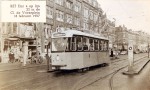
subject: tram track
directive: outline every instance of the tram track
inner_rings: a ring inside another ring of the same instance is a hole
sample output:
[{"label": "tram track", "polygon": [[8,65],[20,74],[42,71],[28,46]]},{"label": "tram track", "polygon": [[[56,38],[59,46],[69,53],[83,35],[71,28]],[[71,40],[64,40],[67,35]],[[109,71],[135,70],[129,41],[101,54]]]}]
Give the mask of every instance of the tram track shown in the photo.
[{"label": "tram track", "polygon": [[[22,77],[14,81],[10,81],[9,83],[1,85],[0,88],[0,90],[11,90],[9,88],[13,89],[14,90],[22,90],[20,88],[24,87],[22,85],[30,84],[32,86],[28,86],[28,88],[32,90],[33,88],[37,88],[41,86],[39,85],[44,85],[46,83],[52,84],[53,82],[53,81],[61,79],[61,77],[53,78],[53,75],[51,74],[45,74],[44,76],[41,74],[35,74],[34,76],[23,78],[28,75],[24,75],[24,73],[21,73],[21,75]],[[43,80],[44,80],[44,82],[40,81]],[[49,78],[51,79],[46,79]],[[37,71],[36,73],[38,73]],[[33,83],[34,81],[34,85]],[[45,78],[46,77],[48,78]]]},{"label": "tram track", "polygon": [[[21,80],[21,81],[14,83],[9,82],[9,85],[6,85],[6,84],[2,87],[0,88],[4,89],[8,87],[11,88],[15,88],[17,85],[18,89],[18,90],[22,87],[20,86],[25,84],[23,83],[31,83],[33,87],[27,87],[30,89],[36,89],[41,88],[41,90],[47,89],[48,86],[49,88],[50,89],[54,89],[55,86],[59,87],[58,86],[58,84],[56,84],[61,82],[59,81],[69,80],[71,78],[76,78],[71,80],[73,80],[76,81],[72,84],[78,84],[74,86],[76,86],[76,89],[70,89],[73,87],[71,86],[67,86],[67,83],[66,86],[68,87],[60,90],[68,90],[69,87],[69,90],[77,90],[81,90],[95,83],[96,82],[100,81],[99,80],[107,78],[109,76],[111,76],[114,74],[115,77],[115,73],[117,73],[118,68],[120,69],[121,68],[119,64],[126,62],[126,61],[127,60],[118,60],[115,62],[120,62],[118,63],[115,65],[115,64],[113,65],[118,67],[115,68],[114,70],[116,71],[113,71],[110,73],[106,73],[105,75],[97,76],[102,73],[100,72],[107,71],[107,67],[104,67],[100,69],[95,69],[90,71],[92,72],[84,73],[78,73],[74,72],[74,73],[56,72],[57,71],[52,72],[55,74],[47,74],[43,76],[39,76],[35,77],[35,76],[31,78]],[[41,82],[41,79],[45,77],[47,77],[50,79],[44,79],[44,82]],[[93,79],[92,77],[92,82],[89,80],[87,79],[91,78],[91,76],[95,77],[95,76],[97,77]],[[112,76],[112,80],[111,82],[112,82],[111,84],[113,89],[113,78]],[[140,58],[136,58],[136,60],[138,59],[142,59]],[[95,74],[97,72],[99,73],[96,75]],[[139,63],[141,62],[135,61]],[[34,82],[34,84],[32,83],[30,82]],[[53,86],[49,86],[50,84]],[[47,87],[43,87],[43,85],[45,86]],[[54,90],[58,90],[60,89],[56,89]],[[125,66],[124,64],[122,67]],[[83,82],[84,84],[84,85],[82,84]],[[123,61],[121,62],[119,61]],[[128,63],[124,63],[126,64]],[[113,90],[112,88],[111,90]],[[116,70],[115,69],[117,69],[117,70]],[[34,79],[35,78],[37,79]],[[75,80],[76,79],[78,80]],[[54,82],[56,83],[53,83]],[[79,85],[81,86],[78,86]]]},{"label": "tram track", "polygon": [[[99,81],[99,80],[101,80],[109,76],[111,76],[111,78],[109,79],[109,87],[110,87],[110,90],[113,90],[113,78],[119,71],[127,67],[128,65],[125,65],[114,71],[112,73],[110,73],[93,81],[94,81],[86,85],[81,87],[78,89],[77,90],[81,90]],[[140,61],[141,59],[146,58],[147,56],[144,56],[144,57],[139,58],[138,59],[134,61],[135,64],[136,62]],[[127,59],[123,59],[123,60],[118,60],[116,62],[123,61]],[[76,90],[76,89],[75,90]]]},{"label": "tram track", "polygon": [[125,59],[117,60],[116,60],[112,62],[110,63],[113,63],[123,61],[128,59],[126,57]]}]

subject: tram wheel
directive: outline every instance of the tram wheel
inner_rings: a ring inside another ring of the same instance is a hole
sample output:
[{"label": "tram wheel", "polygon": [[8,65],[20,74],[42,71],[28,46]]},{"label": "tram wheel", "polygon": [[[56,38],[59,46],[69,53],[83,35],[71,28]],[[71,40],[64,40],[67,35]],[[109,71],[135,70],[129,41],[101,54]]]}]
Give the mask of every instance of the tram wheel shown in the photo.
[{"label": "tram wheel", "polygon": [[88,71],[91,69],[88,67],[85,69]]},{"label": "tram wheel", "polygon": [[85,72],[84,68],[80,69],[78,69],[78,72],[81,73]]},{"label": "tram wheel", "polygon": [[102,66],[103,67],[108,66],[108,64],[107,63],[103,63]]}]

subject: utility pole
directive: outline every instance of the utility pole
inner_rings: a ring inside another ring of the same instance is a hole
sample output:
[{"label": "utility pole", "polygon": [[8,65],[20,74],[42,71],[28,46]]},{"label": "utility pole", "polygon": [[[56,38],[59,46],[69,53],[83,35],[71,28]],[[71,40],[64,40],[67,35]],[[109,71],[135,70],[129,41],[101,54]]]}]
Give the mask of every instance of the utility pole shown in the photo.
[{"label": "utility pole", "polygon": [[148,59],[149,57],[149,35],[148,38],[147,42],[148,40]]},{"label": "utility pole", "polygon": [[3,41],[4,43],[3,39],[3,32],[4,28],[2,26],[3,23],[1,21],[0,27],[1,31],[0,29],[0,45],[1,57],[1,62],[3,62],[3,57],[4,55],[3,56],[4,53],[3,51],[4,45]]}]

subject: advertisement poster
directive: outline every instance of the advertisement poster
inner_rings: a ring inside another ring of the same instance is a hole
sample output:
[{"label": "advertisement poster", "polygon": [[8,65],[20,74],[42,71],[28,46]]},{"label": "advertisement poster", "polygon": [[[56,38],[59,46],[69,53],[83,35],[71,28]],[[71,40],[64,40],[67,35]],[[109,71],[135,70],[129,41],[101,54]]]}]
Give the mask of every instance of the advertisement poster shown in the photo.
[{"label": "advertisement poster", "polygon": [[150,66],[149,62],[150,38],[150,0],[0,0],[0,90],[150,90]]}]

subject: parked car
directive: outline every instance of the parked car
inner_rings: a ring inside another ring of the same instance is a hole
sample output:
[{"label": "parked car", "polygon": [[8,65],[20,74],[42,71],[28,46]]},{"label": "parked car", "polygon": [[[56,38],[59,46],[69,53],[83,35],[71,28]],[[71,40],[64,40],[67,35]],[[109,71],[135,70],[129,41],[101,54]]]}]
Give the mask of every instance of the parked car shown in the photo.
[{"label": "parked car", "polygon": [[126,55],[127,53],[127,51],[122,51],[121,50],[120,55]]}]

